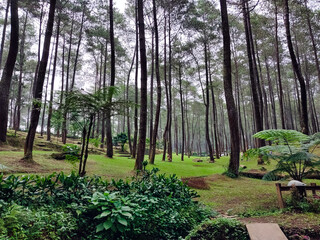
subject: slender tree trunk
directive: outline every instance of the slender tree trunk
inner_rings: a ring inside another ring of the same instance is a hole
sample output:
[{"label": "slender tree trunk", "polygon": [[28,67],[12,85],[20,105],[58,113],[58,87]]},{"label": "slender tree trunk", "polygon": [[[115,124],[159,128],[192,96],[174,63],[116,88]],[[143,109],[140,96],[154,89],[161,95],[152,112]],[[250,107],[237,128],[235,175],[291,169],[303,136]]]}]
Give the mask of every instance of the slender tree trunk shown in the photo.
[{"label": "slender tree trunk", "polygon": [[276,0],[275,1],[275,45],[276,53],[277,69],[277,73],[279,88],[279,98],[280,112],[282,127],[284,129],[286,128],[284,114],[283,94],[283,89],[282,85],[280,61],[279,45],[278,34],[278,10]]},{"label": "slender tree trunk", "polygon": [[2,39],[1,38],[0,53],[0,68],[1,70],[2,63],[2,59],[4,46],[6,34],[6,29],[7,25],[8,15],[10,5],[10,1],[12,0],[7,0],[7,3],[5,15],[3,26]]},{"label": "slender tree trunk", "polygon": [[35,85],[37,80],[39,68],[40,62],[41,52],[42,28],[44,12],[44,4],[43,2],[41,6],[40,19],[39,27],[38,40],[38,48],[37,59],[37,63],[34,77],[33,81],[31,85],[32,85],[32,97],[35,93]]},{"label": "slender tree trunk", "polygon": [[153,121],[153,112],[154,107],[153,98],[154,90],[153,86],[154,82],[154,28],[152,31],[152,39],[151,56],[151,73],[150,90],[150,109],[149,113],[150,118],[149,125],[149,156],[150,154],[151,147],[152,143]]},{"label": "slender tree trunk", "polygon": [[139,38],[138,19],[138,9],[137,0],[135,2],[135,15],[136,25],[135,23],[136,31],[136,62],[135,81],[135,101],[134,120],[134,134],[133,141],[132,154],[132,158],[136,158],[137,148],[138,127],[138,106],[137,108],[138,102],[138,80],[139,60],[139,50],[138,52],[139,46]]},{"label": "slender tree trunk", "polygon": [[290,27],[289,13],[289,9],[288,0],[284,0],[284,6],[283,4],[284,12],[284,20],[286,32],[287,42],[290,55],[292,63],[293,69],[297,77],[300,84],[301,102],[301,110],[302,108],[301,115],[301,131],[305,134],[309,134],[308,117],[308,112],[307,95],[305,81],[301,72],[301,68],[300,65],[297,60],[296,56],[294,52],[291,36]]},{"label": "slender tree trunk", "polygon": [[146,55],[145,36],[144,16],[143,9],[143,0],[138,0],[138,9],[139,31],[140,54],[141,74],[141,82],[140,113],[140,119],[139,138],[139,142],[136,161],[135,164],[135,170],[142,170],[142,164],[144,160],[145,148],[146,135],[147,129],[147,59]]},{"label": "slender tree trunk", "polygon": [[236,176],[240,175],[239,174],[239,166],[240,144],[238,118],[238,113],[235,105],[232,88],[232,78],[231,59],[230,40],[229,25],[228,18],[227,5],[226,0],[220,0],[221,11],[222,25],[224,57],[224,69],[223,73],[224,83],[224,89],[227,107],[229,124],[231,141],[231,151],[230,160],[229,164],[228,171]]},{"label": "slender tree trunk", "polygon": [[25,144],[24,151],[24,160],[29,161],[33,161],[32,155],[33,145],[35,137],[37,125],[38,125],[40,112],[41,108],[41,102],[43,85],[48,61],[50,46],[50,42],[52,34],[54,21],[54,17],[56,2],[56,0],[50,0],[50,7],[49,14],[44,42],[42,57],[39,67],[39,70],[37,80],[35,84],[35,91],[32,110],[31,115],[31,121],[28,133]]},{"label": "slender tree trunk", "polygon": [[18,93],[16,105],[16,113],[14,121],[14,128],[16,131],[20,130],[21,111],[21,107],[22,87],[22,83],[24,68],[25,54],[24,50],[25,46],[26,30],[28,18],[28,11],[25,16],[25,22],[24,20],[23,30],[21,38],[20,49],[20,57],[19,62],[20,60],[19,67],[19,78]]},{"label": "slender tree trunk", "polygon": [[[111,76],[110,87],[114,87],[115,83],[115,47],[114,38],[113,9],[113,0],[110,0],[109,3],[110,26],[110,36],[111,56]],[[113,156],[112,132],[111,125],[111,109],[109,109],[106,113],[106,137],[107,153],[107,157],[112,158]],[[112,99],[112,96],[109,96],[109,100],[111,103]]]},{"label": "slender tree trunk", "polygon": [[207,43],[205,43],[204,46],[205,67],[206,77],[206,100],[205,107],[206,111],[205,118],[205,123],[206,139],[207,143],[208,153],[210,160],[210,162],[214,162],[213,151],[210,138],[209,129],[209,110],[210,104],[209,99],[210,101],[209,92],[209,87],[210,89],[209,82],[209,77],[208,62],[208,58]]},{"label": "slender tree trunk", "polygon": [[[246,5],[246,1],[242,0],[242,7],[246,39],[248,62],[249,61],[250,78],[252,95],[253,99],[255,122],[256,127],[255,127],[257,132],[263,130],[263,124],[261,110],[259,95],[258,90],[258,84],[256,78],[254,66],[253,51],[251,42],[250,31],[249,22],[248,20],[249,12]],[[262,140],[257,140],[257,147],[260,147],[264,145],[264,141]]]},{"label": "slender tree trunk", "polygon": [[[103,86],[104,98],[106,97],[106,85],[107,67],[108,49],[108,40],[106,37],[105,42],[105,52],[104,56],[103,73]],[[105,135],[106,127],[105,122],[106,116],[105,112],[103,112],[102,117],[101,135],[101,148],[105,147],[104,146],[105,140]]]},{"label": "slender tree trunk", "polygon": [[318,75],[318,80],[320,84],[320,68],[318,56],[317,48],[316,44],[312,27],[311,22],[310,15],[310,11],[307,5],[307,0],[304,0],[307,13],[307,18],[308,28],[312,44],[313,51],[315,60],[316,67]]},{"label": "slender tree trunk", "polygon": [[165,92],[166,96],[167,112],[166,120],[166,124],[163,135],[163,142],[164,146],[163,151],[162,161],[165,161],[166,157],[168,142],[168,133],[169,119],[170,109],[169,104],[170,106],[169,93],[168,87],[167,72],[167,24],[166,13],[164,13],[164,22],[165,20],[164,27],[164,67],[163,65],[164,71],[163,69],[164,75]]},{"label": "slender tree trunk", "polygon": [[54,86],[56,70],[57,61],[58,53],[59,42],[60,30],[60,17],[58,17],[56,39],[55,54],[53,68],[51,84],[51,88],[49,106],[48,112],[47,129],[47,141],[50,141],[51,139],[51,120],[53,109],[53,102]]},{"label": "slender tree trunk", "polygon": [[47,78],[45,92],[44,102],[43,106],[44,106],[42,111],[41,124],[41,128],[40,135],[43,136],[44,130],[45,115],[46,111],[47,101],[48,88],[50,75],[52,62],[54,47],[52,47],[50,60],[49,64],[49,68],[47,74]]},{"label": "slender tree trunk", "polygon": [[71,86],[70,88],[72,92],[75,83],[75,79],[77,68],[79,54],[82,38],[83,30],[84,18],[86,6],[84,2],[83,5],[83,9],[82,14],[80,27],[79,34],[78,42],[77,47],[76,54],[74,62],[74,67],[72,79]]},{"label": "slender tree trunk", "polygon": [[158,129],[160,117],[161,99],[161,86],[160,73],[159,52],[159,35],[158,30],[157,13],[156,2],[157,1],[153,0],[153,18],[154,22],[155,42],[155,68],[157,87],[157,101],[155,118],[153,130],[153,135],[151,139],[150,156],[150,164],[154,164],[154,162],[156,151],[156,145]]},{"label": "slender tree trunk", "polygon": [[5,66],[2,75],[0,83],[0,142],[6,142],[6,138],[8,118],[9,96],[10,88],[15,64],[18,52],[19,44],[19,28],[18,5],[18,0],[11,0],[11,11],[10,9],[11,17],[11,23],[10,44],[9,51]]},{"label": "slender tree trunk", "polygon": [[[128,141],[130,153],[131,156],[132,154],[132,146],[131,137],[130,114],[130,108],[128,105],[127,110],[127,123]],[[126,101],[129,102],[129,93],[130,81],[130,77],[134,63],[136,53],[136,49],[134,52],[134,54],[131,63],[131,65],[128,74],[127,80],[126,95]]]},{"label": "slender tree trunk", "polygon": [[[73,15],[71,24],[71,28],[69,42],[68,56],[67,61],[66,78],[64,96],[65,94],[65,100],[67,100],[67,98],[69,91],[69,79],[71,55],[72,45],[72,41],[74,26],[74,13]],[[63,116],[62,131],[62,140],[63,144],[66,144],[68,131],[67,130],[67,113],[66,108],[63,112]],[[71,87],[70,90],[71,91],[72,91]]]},{"label": "slender tree trunk", "polygon": [[90,135],[93,124],[94,115],[92,114],[91,113],[89,123],[89,127],[86,139],[86,144],[85,149],[83,162],[82,169],[80,173],[80,176],[85,176],[86,172],[86,170],[85,170],[88,157],[88,148],[90,139]]},{"label": "slender tree trunk", "polygon": [[179,64],[179,89],[180,99],[181,115],[181,119],[182,133],[182,137],[181,142],[182,140],[181,147],[181,161],[184,161],[185,145],[185,125],[184,112],[183,99],[182,82],[182,70],[181,61]]},{"label": "slender tree trunk", "polygon": [[168,83],[169,103],[169,107],[168,109],[169,113],[168,118],[169,116],[168,123],[168,136],[167,134],[168,140],[167,142],[168,146],[168,161],[171,162],[172,160],[172,48],[171,29],[171,2],[169,2],[169,13],[168,24],[168,28],[169,52],[169,62]]}]

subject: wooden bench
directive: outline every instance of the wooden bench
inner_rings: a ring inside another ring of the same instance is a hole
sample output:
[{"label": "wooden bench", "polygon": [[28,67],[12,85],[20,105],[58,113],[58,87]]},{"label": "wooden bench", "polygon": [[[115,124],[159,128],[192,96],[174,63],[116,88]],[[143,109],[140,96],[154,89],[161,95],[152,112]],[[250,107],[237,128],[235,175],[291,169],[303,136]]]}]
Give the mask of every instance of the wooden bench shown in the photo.
[{"label": "wooden bench", "polygon": [[[281,183],[276,183],[277,194],[279,206],[280,208],[284,208],[285,207],[282,195],[282,191],[288,191],[292,190],[293,186],[281,186]],[[296,186],[296,187],[300,192],[304,192],[304,196],[307,196],[307,191],[312,191],[312,194],[315,195],[317,190],[320,191],[320,186],[317,186],[316,183],[311,183],[310,186]]]}]

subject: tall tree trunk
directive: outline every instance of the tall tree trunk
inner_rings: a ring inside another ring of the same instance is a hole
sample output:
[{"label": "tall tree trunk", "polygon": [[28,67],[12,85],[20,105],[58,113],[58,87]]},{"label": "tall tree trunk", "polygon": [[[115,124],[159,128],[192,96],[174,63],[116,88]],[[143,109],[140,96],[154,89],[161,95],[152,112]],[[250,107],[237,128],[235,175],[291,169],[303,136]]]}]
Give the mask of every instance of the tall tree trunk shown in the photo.
[{"label": "tall tree trunk", "polygon": [[182,140],[181,147],[181,161],[184,161],[185,145],[185,125],[184,112],[183,99],[182,82],[182,70],[181,61],[179,64],[179,89],[180,99],[181,117],[182,135],[182,137],[181,142]]},{"label": "tall tree trunk", "polygon": [[240,144],[238,119],[238,115],[234,100],[232,88],[232,78],[231,59],[230,40],[229,25],[228,18],[227,5],[226,0],[220,0],[221,11],[222,25],[224,57],[224,69],[223,73],[224,83],[224,89],[227,107],[229,124],[231,141],[231,151],[230,160],[229,164],[228,171],[236,176],[240,175],[239,174],[239,166]]},{"label": "tall tree trunk", "polygon": [[318,80],[320,84],[320,68],[318,56],[317,48],[316,44],[312,27],[311,22],[310,15],[310,11],[307,5],[307,0],[305,0],[305,5],[307,13],[307,18],[308,28],[312,44],[313,51],[315,60],[316,67],[318,75]]},{"label": "tall tree trunk", "polygon": [[32,110],[31,115],[31,121],[29,129],[24,148],[24,160],[29,161],[33,161],[32,151],[33,149],[33,145],[36,133],[36,129],[39,121],[39,117],[41,108],[42,90],[45,77],[49,54],[50,46],[50,42],[52,34],[54,21],[54,17],[56,2],[56,0],[50,0],[50,6],[49,15],[47,23],[47,27],[44,42],[42,57],[39,67],[39,70],[37,80],[35,83],[35,91]]},{"label": "tall tree trunk", "polygon": [[147,59],[146,55],[145,36],[144,16],[143,9],[143,0],[138,0],[138,9],[139,31],[140,54],[141,74],[141,81],[140,112],[140,120],[139,137],[139,141],[136,161],[135,164],[135,170],[142,170],[142,164],[144,160],[145,148],[146,135],[147,129]]},{"label": "tall tree trunk", "polygon": [[161,86],[160,73],[159,52],[159,35],[158,28],[157,13],[156,2],[157,1],[153,0],[153,18],[154,22],[155,42],[155,68],[157,87],[157,101],[155,118],[153,130],[153,135],[151,139],[150,156],[150,164],[154,164],[155,155],[156,151],[156,145],[158,129],[160,117],[161,99]]},{"label": "tall tree trunk", "polygon": [[58,53],[59,42],[60,30],[60,21],[61,23],[60,17],[58,17],[56,38],[55,55],[54,59],[52,76],[51,85],[51,89],[50,96],[48,113],[47,128],[47,141],[50,141],[51,139],[51,121],[53,109],[53,102],[54,86],[56,70],[57,61]]},{"label": "tall tree trunk", "polygon": [[308,112],[307,95],[305,81],[301,72],[301,68],[300,65],[297,60],[296,56],[294,52],[291,36],[290,28],[289,9],[288,0],[284,0],[283,4],[284,14],[284,21],[286,32],[287,43],[292,63],[293,69],[298,79],[300,85],[301,101],[301,110],[302,108],[301,115],[301,131],[305,134],[309,134],[308,117]]},{"label": "tall tree trunk", "polygon": [[[257,132],[263,130],[263,125],[261,109],[259,96],[258,87],[259,87],[257,81],[254,66],[253,52],[251,40],[249,23],[248,19],[249,15],[249,10],[247,9],[246,2],[245,0],[242,0],[242,7],[246,38],[247,52],[248,60],[249,64],[250,76],[251,88],[253,100],[255,121],[256,129]],[[257,140],[257,147],[260,147],[264,145],[264,141],[262,140]]]},{"label": "tall tree trunk", "polygon": [[83,9],[82,14],[80,27],[79,34],[78,42],[77,47],[76,54],[74,62],[74,66],[72,80],[70,89],[73,90],[75,82],[75,78],[76,74],[78,61],[80,48],[82,39],[83,30],[84,18],[86,6],[84,2],[83,5]]},{"label": "tall tree trunk", "polygon": [[134,119],[134,134],[133,141],[132,154],[132,158],[136,158],[137,148],[138,127],[138,106],[137,108],[138,102],[138,80],[139,60],[139,38],[138,19],[138,7],[137,0],[135,2],[135,18],[136,42],[136,60],[135,79],[135,100]]},{"label": "tall tree trunk", "polygon": [[171,2],[169,2],[169,7],[168,30],[169,50],[169,62],[168,83],[169,103],[169,107],[168,109],[169,113],[168,118],[169,116],[168,123],[168,136],[167,134],[168,140],[167,142],[168,146],[168,161],[171,162],[172,160],[172,48],[171,29]]},{"label": "tall tree trunk", "polygon": [[[108,49],[108,38],[106,38],[105,41],[105,52],[104,56],[103,73],[103,86],[104,98],[106,97],[106,83],[107,71],[107,67]],[[106,116],[105,112],[103,112],[102,117],[101,135],[101,148],[105,147],[104,146],[105,140],[105,130],[106,132],[105,120]]]},{"label": "tall tree trunk", "polygon": [[167,73],[167,24],[166,13],[164,13],[164,37],[164,64],[163,68],[164,78],[165,89],[166,101],[167,109],[166,124],[163,135],[163,145],[164,143],[163,152],[162,161],[165,161],[166,157],[168,142],[168,132],[170,108],[169,105],[170,105],[169,94],[168,86]]},{"label": "tall tree trunk", "polygon": [[[128,141],[130,153],[131,156],[132,154],[132,148],[131,135],[131,131],[130,112],[130,108],[128,105],[127,109],[126,114],[127,112],[127,123]],[[130,77],[134,63],[136,54],[136,50],[135,49],[134,54],[131,63],[131,65],[128,74],[127,80],[126,95],[126,101],[129,102],[129,93],[130,81]]]},{"label": "tall tree trunk", "polygon": [[41,52],[42,28],[44,13],[44,3],[41,4],[40,21],[39,25],[38,42],[37,60],[37,63],[34,77],[33,81],[31,85],[32,85],[32,97],[35,93],[35,87],[38,75],[39,68],[40,62]]},{"label": "tall tree trunk", "polygon": [[210,162],[214,162],[213,151],[210,138],[209,129],[209,109],[210,105],[209,88],[210,88],[209,83],[209,79],[208,60],[208,56],[207,43],[204,43],[204,51],[205,63],[206,81],[206,96],[205,111],[206,109],[205,118],[205,123],[206,139],[207,143],[208,153],[210,160]]},{"label": "tall tree trunk", "polygon": [[44,102],[43,107],[41,121],[41,126],[40,135],[43,136],[44,130],[45,114],[46,110],[47,100],[48,88],[50,75],[52,62],[53,56],[54,47],[53,46],[51,52],[50,56],[51,55],[49,64],[49,68],[47,72],[47,78],[45,92]]},{"label": "tall tree trunk", "polygon": [[277,67],[277,75],[279,87],[279,98],[280,112],[282,127],[284,129],[286,128],[284,114],[283,94],[283,91],[281,75],[280,58],[279,48],[278,31],[278,11],[277,4],[276,0],[275,1],[275,42],[276,55]]},{"label": "tall tree trunk", "polygon": [[22,87],[22,82],[24,69],[25,53],[24,51],[26,34],[26,30],[28,18],[28,11],[25,16],[25,22],[24,20],[23,30],[21,38],[20,48],[19,71],[19,78],[18,93],[16,105],[16,112],[14,122],[14,128],[17,132],[20,128],[21,112],[21,107]]},{"label": "tall tree trunk", "polygon": [[9,96],[10,89],[12,78],[14,68],[18,52],[19,44],[19,28],[18,5],[18,0],[11,0],[11,8],[10,12],[11,14],[11,23],[10,44],[9,51],[5,66],[2,75],[0,83],[0,142],[6,142],[6,138],[8,118]]},{"label": "tall tree trunk", "polygon": [[[71,55],[72,45],[72,41],[74,26],[74,13],[73,13],[71,25],[71,28],[69,40],[69,45],[67,63],[66,75],[65,88],[64,94],[65,96],[65,100],[67,100],[67,98],[69,91],[69,85],[70,67]],[[66,144],[68,131],[67,130],[67,113],[66,109],[64,109],[63,114],[62,133],[62,140],[63,144]],[[72,90],[71,87],[70,90]]]},{"label": "tall tree trunk", "polygon": [[[114,37],[113,8],[113,0],[110,0],[109,3],[110,26],[110,36],[111,56],[111,72],[110,87],[114,87],[115,83],[115,48]],[[112,132],[111,125],[111,109],[107,109],[109,110],[106,113],[106,137],[107,153],[107,157],[112,158],[113,156]],[[108,100],[111,102],[113,97],[109,94],[110,95]]]},{"label": "tall tree trunk", "polygon": [[12,0],[7,0],[7,3],[5,15],[3,26],[2,39],[1,38],[0,53],[0,68],[1,70],[2,63],[2,59],[4,46],[6,34],[6,29],[7,25],[8,15],[10,5],[10,1]]},{"label": "tall tree trunk", "polygon": [[150,153],[151,146],[152,144],[153,120],[153,112],[154,107],[153,98],[154,86],[153,88],[154,80],[154,28],[152,31],[152,39],[151,56],[151,73],[150,90],[150,109],[149,113],[150,118],[149,125],[149,155]]}]

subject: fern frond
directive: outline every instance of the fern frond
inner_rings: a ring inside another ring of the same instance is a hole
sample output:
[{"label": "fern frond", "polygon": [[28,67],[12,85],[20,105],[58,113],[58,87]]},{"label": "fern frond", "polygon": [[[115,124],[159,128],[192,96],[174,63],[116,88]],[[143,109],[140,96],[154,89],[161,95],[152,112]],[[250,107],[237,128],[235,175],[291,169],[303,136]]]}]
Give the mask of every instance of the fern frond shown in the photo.
[{"label": "fern frond", "polygon": [[300,132],[294,130],[274,129],[271,129],[267,130],[261,131],[253,135],[254,137],[268,141],[272,141],[274,143],[280,143],[290,144],[299,143],[302,141],[307,140],[310,138],[308,136]]}]

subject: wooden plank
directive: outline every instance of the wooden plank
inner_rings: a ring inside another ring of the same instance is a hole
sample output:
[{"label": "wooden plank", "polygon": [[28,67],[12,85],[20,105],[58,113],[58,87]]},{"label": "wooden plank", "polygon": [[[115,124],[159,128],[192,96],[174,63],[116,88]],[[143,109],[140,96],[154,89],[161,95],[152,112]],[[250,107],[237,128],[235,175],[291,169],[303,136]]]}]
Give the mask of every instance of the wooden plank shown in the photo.
[{"label": "wooden plank", "polygon": [[288,240],[284,234],[281,230],[278,224],[272,223],[252,223],[246,225],[249,235],[251,240]]},{"label": "wooden plank", "polygon": [[[310,186],[298,186],[295,188],[301,189],[299,188],[303,189],[302,188],[306,190],[320,190],[320,185],[312,186],[312,185]],[[281,191],[290,191],[292,187],[290,186],[282,186],[280,187]]]},{"label": "wooden plank", "polygon": [[[314,195],[316,195],[316,190],[314,188],[312,191],[313,196]],[[316,183],[312,183],[310,184],[312,187],[316,187]]]},{"label": "wooden plank", "polygon": [[280,183],[276,183],[277,194],[278,202],[280,209],[283,208],[284,208],[284,202],[283,200],[281,190],[282,192],[281,188],[282,188]]}]

